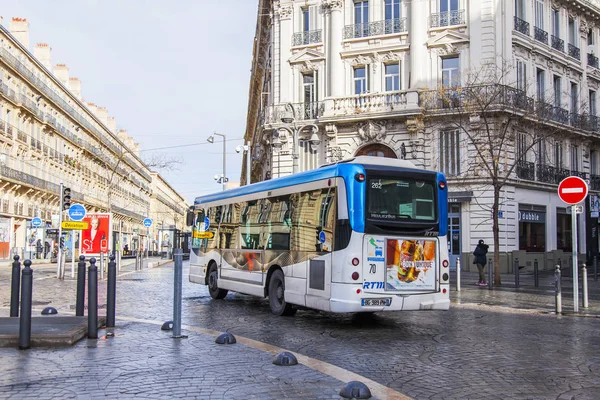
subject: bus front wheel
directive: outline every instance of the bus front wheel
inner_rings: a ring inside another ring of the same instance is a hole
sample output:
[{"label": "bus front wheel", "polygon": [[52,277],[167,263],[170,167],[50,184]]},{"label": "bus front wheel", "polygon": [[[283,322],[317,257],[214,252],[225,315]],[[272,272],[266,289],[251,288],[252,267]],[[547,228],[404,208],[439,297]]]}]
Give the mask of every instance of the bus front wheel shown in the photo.
[{"label": "bus front wheel", "polygon": [[210,294],[213,299],[222,299],[226,297],[228,291],[223,289],[219,289],[217,284],[218,274],[217,265],[213,263],[209,266],[208,279],[208,288]]},{"label": "bus front wheel", "polygon": [[290,304],[286,303],[284,296],[285,286],[284,273],[278,269],[273,272],[269,282],[269,292],[268,290],[270,308],[273,314],[283,316],[290,316],[295,314],[297,310]]}]

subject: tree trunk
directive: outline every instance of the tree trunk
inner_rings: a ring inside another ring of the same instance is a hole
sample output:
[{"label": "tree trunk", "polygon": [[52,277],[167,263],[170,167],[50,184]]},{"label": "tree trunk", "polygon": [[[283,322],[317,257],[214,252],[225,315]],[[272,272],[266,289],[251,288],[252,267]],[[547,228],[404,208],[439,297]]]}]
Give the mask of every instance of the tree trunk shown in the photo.
[{"label": "tree trunk", "polygon": [[501,285],[500,266],[500,253],[499,232],[499,211],[500,191],[501,187],[498,185],[494,185],[494,192],[492,212],[493,224],[493,228],[494,254],[493,258],[494,278],[494,285]]}]

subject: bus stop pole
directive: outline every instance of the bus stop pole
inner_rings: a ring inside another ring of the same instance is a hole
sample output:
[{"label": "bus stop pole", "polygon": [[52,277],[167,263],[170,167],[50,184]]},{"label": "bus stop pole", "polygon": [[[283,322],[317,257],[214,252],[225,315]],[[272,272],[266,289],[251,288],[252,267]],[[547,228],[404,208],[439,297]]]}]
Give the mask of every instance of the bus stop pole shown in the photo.
[{"label": "bus stop pole", "polygon": [[457,278],[456,285],[456,289],[459,293],[461,290],[461,265],[460,260],[461,259],[457,258],[456,263],[456,280]]},{"label": "bus stop pole", "polygon": [[575,313],[579,312],[579,288],[578,265],[578,261],[577,234],[577,206],[573,205],[571,208],[572,232],[572,266],[573,288],[573,295],[574,311]]}]

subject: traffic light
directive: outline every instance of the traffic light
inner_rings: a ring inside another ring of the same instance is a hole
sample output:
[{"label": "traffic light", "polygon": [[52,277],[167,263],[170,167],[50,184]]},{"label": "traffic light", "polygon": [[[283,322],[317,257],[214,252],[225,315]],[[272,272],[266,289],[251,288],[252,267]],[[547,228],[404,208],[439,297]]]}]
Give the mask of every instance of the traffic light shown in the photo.
[{"label": "traffic light", "polygon": [[65,210],[69,209],[71,205],[71,189],[67,187],[64,187],[63,190],[63,198],[62,209]]},{"label": "traffic light", "polygon": [[61,236],[60,239],[60,249],[64,249],[65,243],[65,238]]}]

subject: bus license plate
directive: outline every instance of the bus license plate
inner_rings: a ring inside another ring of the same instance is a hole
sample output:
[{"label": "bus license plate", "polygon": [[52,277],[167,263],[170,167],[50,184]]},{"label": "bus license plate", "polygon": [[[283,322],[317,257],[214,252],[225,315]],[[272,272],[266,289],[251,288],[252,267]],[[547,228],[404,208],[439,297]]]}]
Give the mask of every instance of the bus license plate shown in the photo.
[{"label": "bus license plate", "polygon": [[382,298],[364,299],[363,297],[362,302],[362,306],[390,306],[391,302],[391,298]]}]

